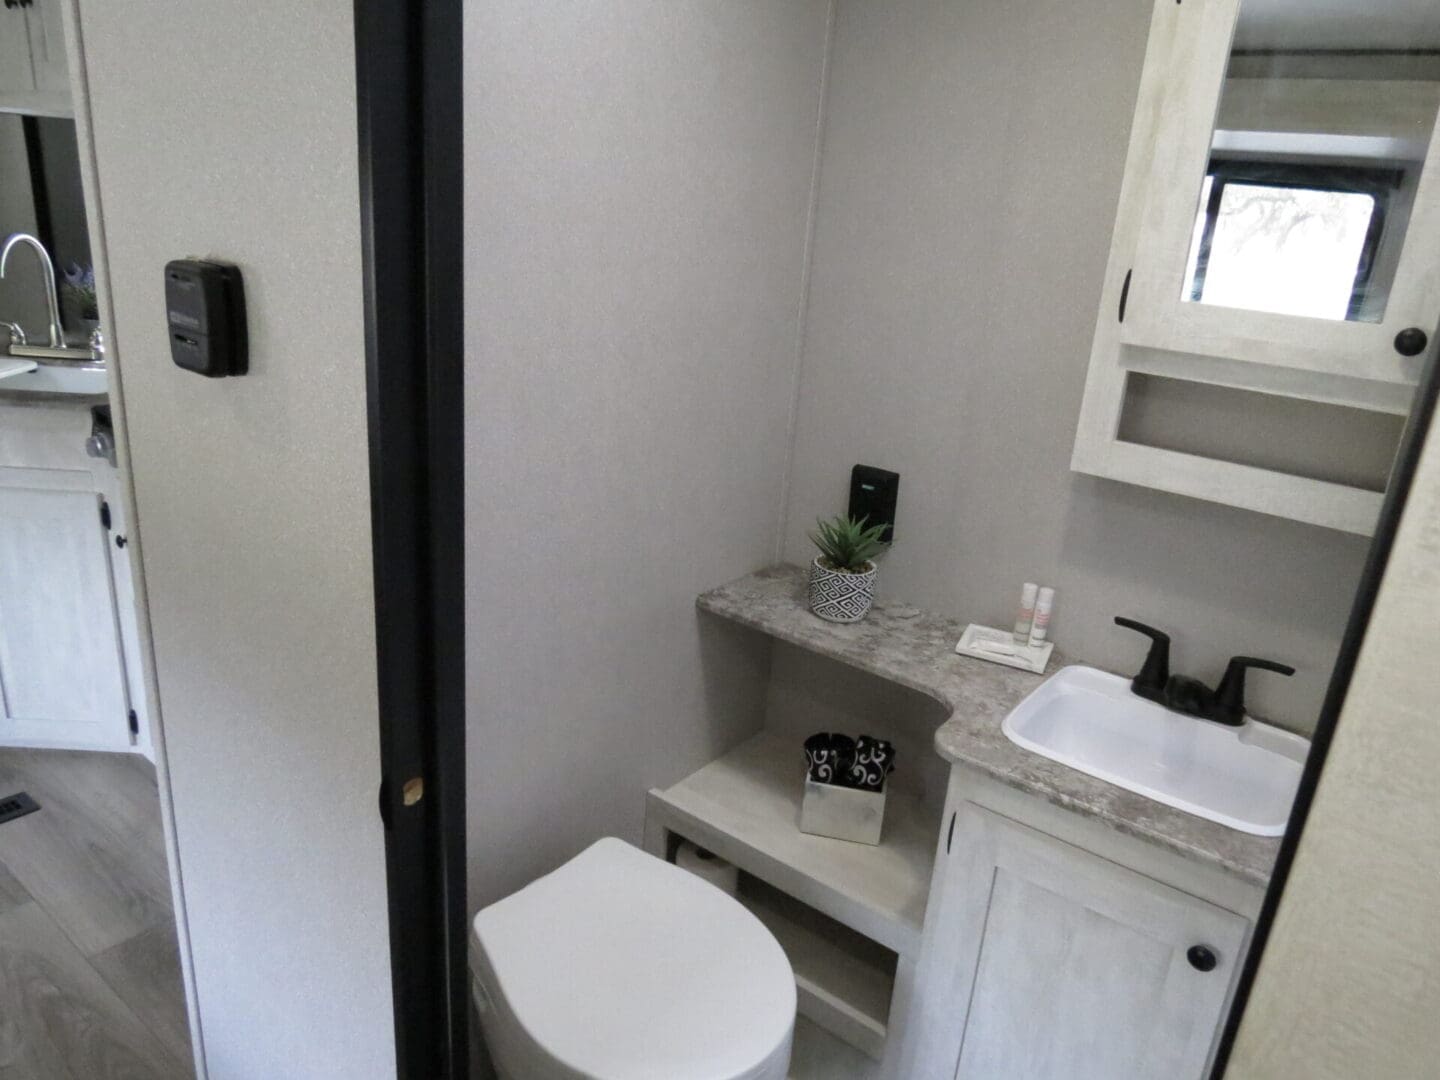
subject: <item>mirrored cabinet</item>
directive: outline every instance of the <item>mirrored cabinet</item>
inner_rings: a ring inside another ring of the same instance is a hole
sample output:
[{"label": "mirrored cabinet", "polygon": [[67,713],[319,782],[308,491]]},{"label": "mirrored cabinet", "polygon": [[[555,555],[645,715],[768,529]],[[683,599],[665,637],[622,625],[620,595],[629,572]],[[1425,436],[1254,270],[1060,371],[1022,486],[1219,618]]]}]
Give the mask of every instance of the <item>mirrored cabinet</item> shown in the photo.
[{"label": "mirrored cabinet", "polygon": [[1156,3],[1073,463],[1077,470],[1368,535],[1372,530],[1413,392],[1440,320],[1440,138],[1440,6],[1423,0],[1187,0]]}]

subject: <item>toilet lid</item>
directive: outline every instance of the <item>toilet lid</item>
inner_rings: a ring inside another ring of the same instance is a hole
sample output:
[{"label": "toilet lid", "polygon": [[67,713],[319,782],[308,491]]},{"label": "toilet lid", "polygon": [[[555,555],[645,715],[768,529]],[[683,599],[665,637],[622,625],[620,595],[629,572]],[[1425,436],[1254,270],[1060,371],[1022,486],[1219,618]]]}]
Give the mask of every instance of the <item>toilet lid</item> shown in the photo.
[{"label": "toilet lid", "polygon": [[797,1005],[794,977],[788,960],[770,932],[736,900],[709,883],[615,838],[604,838],[554,872],[479,912],[474,919],[475,942],[497,990],[537,1047],[578,1074],[608,1080],[735,1080],[768,1060],[789,1037]]}]

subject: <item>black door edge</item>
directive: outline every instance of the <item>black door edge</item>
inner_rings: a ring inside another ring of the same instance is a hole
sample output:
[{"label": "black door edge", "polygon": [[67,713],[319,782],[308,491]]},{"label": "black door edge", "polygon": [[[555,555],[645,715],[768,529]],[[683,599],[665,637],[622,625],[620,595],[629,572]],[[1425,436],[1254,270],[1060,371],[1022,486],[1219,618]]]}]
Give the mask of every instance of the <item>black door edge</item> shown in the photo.
[{"label": "black door edge", "polygon": [[381,776],[376,778],[385,833],[391,968],[398,1076],[403,1080],[464,1080],[468,1070],[466,939],[463,536],[462,0],[354,0],[362,241]]}]

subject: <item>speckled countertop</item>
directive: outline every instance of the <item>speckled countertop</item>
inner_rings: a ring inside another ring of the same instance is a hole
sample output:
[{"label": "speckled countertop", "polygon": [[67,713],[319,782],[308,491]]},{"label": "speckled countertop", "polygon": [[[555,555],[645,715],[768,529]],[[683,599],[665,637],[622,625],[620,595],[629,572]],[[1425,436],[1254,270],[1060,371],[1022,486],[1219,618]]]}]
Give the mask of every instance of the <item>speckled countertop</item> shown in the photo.
[{"label": "speckled countertop", "polygon": [[[787,564],[767,569],[699,595],[697,607],[933,697],[952,712],[935,734],[935,747],[942,757],[977,769],[1008,785],[1042,797],[1059,806],[1101,820],[1120,831],[1220,867],[1252,883],[1266,884],[1273,868],[1280,840],[1250,835],[1171,808],[1025,750],[1010,742],[1000,727],[1005,716],[1045,677],[957,654],[953,650],[967,623],[899,604],[879,604],[858,624],[833,624],[817,618],[807,609],[805,569]],[[1070,662],[1057,650],[1052,656],[1047,675]]]}]

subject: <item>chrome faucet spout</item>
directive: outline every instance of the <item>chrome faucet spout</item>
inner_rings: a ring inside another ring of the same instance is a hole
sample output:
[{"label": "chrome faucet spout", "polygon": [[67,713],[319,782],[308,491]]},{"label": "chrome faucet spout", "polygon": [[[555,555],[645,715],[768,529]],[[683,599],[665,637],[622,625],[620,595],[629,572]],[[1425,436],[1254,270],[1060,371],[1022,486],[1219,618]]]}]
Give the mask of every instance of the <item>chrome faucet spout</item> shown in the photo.
[{"label": "chrome faucet spout", "polygon": [[24,233],[15,233],[8,238],[0,252],[0,278],[4,277],[8,259],[13,249],[19,244],[28,244],[34,251],[41,265],[48,309],[50,347],[56,349],[67,348],[62,333],[54,268],[50,255],[42,243],[32,235]]}]

